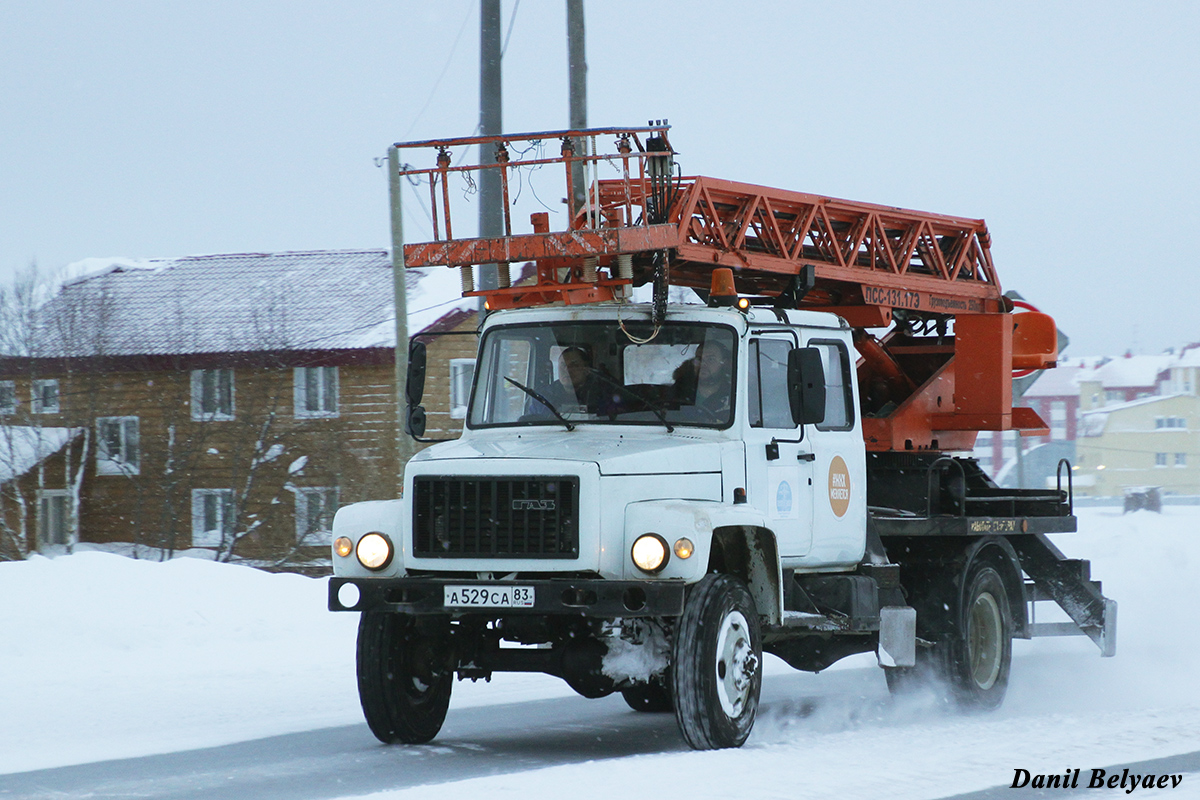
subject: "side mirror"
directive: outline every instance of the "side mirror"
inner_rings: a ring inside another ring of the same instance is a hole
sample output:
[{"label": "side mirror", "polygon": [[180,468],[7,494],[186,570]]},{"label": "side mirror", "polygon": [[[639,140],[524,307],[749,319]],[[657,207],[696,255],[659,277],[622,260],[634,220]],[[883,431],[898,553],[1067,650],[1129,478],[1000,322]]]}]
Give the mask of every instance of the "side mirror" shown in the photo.
[{"label": "side mirror", "polygon": [[820,423],[824,420],[826,399],[824,369],[820,351],[814,347],[796,348],[789,351],[787,370],[787,385],[792,418],[795,424],[799,425]]},{"label": "side mirror", "polygon": [[419,406],[423,396],[426,371],[426,345],[422,342],[410,340],[408,358],[408,371],[406,379],[406,397],[409,405],[413,407]]},{"label": "side mirror", "polygon": [[426,427],[426,416],[425,409],[420,405],[410,405],[407,409],[404,421],[404,432],[411,437],[415,438],[419,438],[424,435]]}]

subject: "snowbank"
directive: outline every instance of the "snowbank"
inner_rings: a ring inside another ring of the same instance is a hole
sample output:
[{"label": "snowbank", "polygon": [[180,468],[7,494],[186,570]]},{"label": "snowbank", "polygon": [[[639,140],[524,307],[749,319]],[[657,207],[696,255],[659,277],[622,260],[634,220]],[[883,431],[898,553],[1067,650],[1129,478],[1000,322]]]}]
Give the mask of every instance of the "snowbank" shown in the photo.
[{"label": "snowbank", "polygon": [[[357,615],[327,612],[325,581],[186,557],[163,563],[86,551],[69,556],[0,564],[0,774],[218,745],[267,736],[363,722],[355,687],[354,656]],[[571,692],[562,683],[544,676],[513,676],[511,681],[494,680],[491,687],[460,684],[456,704],[504,702]]]},{"label": "snowbank", "polygon": [[[1121,603],[1117,658],[1103,660],[1086,638],[1018,642],[1008,702],[994,715],[962,716],[941,711],[927,697],[893,703],[871,657],[855,657],[820,675],[779,678],[787,669],[774,660],[769,666],[760,721],[746,747],[738,751],[656,753],[384,793],[389,798],[551,797],[604,798],[627,795],[677,797],[938,797],[1010,783],[1015,769],[1055,773],[1200,750],[1200,683],[1195,679],[1200,627],[1190,596],[1200,567],[1200,507],[1166,507],[1162,515],[1142,512],[1123,517],[1116,509],[1080,509],[1080,534],[1055,537],[1067,555],[1090,558],[1107,594]],[[192,559],[155,563],[95,552],[0,565],[0,710],[0,773],[208,746],[321,727],[362,723],[354,683],[355,615],[325,612],[325,582]],[[453,708],[571,694],[563,683],[542,676],[499,676],[490,684],[457,683]],[[1189,777],[1172,798],[1200,795],[1200,776]]]}]

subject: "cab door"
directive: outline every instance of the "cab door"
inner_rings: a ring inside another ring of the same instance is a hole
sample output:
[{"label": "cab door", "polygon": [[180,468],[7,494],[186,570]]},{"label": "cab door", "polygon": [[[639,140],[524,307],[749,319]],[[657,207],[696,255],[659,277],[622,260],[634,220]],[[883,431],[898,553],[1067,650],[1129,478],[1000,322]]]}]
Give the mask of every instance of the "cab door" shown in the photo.
[{"label": "cab door", "polygon": [[786,378],[788,354],[798,343],[796,336],[788,331],[754,333],[748,344],[746,453],[748,494],[747,501],[763,512],[776,536],[780,557],[803,556],[809,552],[812,540],[812,501],[813,454],[808,442],[802,440],[802,430],[792,422]]},{"label": "cab door", "polygon": [[824,374],[826,405],[824,419],[819,423],[805,426],[806,445],[811,458],[812,496],[812,537],[805,564],[819,565],[854,564],[861,558],[865,545],[866,503],[865,450],[855,401],[852,346],[847,335],[832,331],[806,331],[803,346],[816,349],[820,353]]}]

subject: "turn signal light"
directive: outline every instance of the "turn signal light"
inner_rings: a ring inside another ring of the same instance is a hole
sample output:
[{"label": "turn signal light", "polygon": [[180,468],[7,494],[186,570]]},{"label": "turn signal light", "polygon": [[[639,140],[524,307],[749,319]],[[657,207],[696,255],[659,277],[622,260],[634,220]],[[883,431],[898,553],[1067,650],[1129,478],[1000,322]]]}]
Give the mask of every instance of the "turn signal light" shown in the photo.
[{"label": "turn signal light", "polygon": [[346,537],[338,537],[334,543],[334,550],[337,555],[344,558],[349,556],[353,550],[353,545],[350,539]]},{"label": "turn signal light", "polygon": [[682,559],[687,559],[694,553],[694,543],[689,539],[685,537],[677,540],[674,545],[674,552],[676,556]]}]

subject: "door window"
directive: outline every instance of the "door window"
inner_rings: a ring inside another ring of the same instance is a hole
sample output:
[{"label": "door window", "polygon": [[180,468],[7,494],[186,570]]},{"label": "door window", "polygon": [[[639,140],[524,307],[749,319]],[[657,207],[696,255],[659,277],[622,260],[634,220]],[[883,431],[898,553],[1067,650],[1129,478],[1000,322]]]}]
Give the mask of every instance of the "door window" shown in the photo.
[{"label": "door window", "polygon": [[792,420],[787,387],[787,370],[788,354],[793,346],[793,341],[783,338],[760,338],[752,341],[748,376],[750,425],[756,427],[794,430],[796,426]]},{"label": "door window", "polygon": [[850,388],[850,362],[845,343],[834,340],[809,340],[808,346],[816,348],[821,354],[824,372],[826,397],[825,419],[816,425],[817,430],[850,430],[854,425],[855,420]]}]

